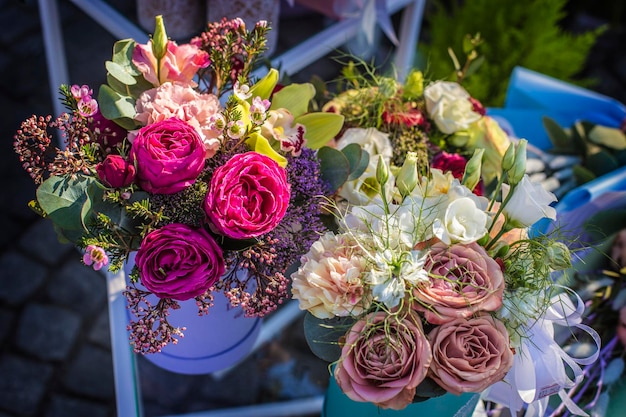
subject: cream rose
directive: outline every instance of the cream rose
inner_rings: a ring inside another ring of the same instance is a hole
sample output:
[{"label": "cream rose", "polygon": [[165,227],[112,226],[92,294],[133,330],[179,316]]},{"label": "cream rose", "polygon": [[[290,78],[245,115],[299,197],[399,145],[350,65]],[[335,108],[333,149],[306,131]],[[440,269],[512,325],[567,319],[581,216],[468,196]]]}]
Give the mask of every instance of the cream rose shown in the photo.
[{"label": "cream rose", "polygon": [[437,126],[443,133],[450,134],[466,129],[473,123],[479,120],[482,116],[473,110],[473,105],[470,100],[470,96],[468,92],[456,82],[437,81],[431,84],[424,89],[424,96],[426,100],[427,111]]},{"label": "cream rose", "polygon": [[503,379],[512,366],[514,358],[509,345],[509,337],[504,324],[487,314],[467,319],[463,318],[435,327],[428,336],[433,349],[433,353],[429,376],[447,391],[458,395],[464,392],[471,392],[478,393],[495,383]]},{"label": "cream rose", "polygon": [[446,244],[457,243],[469,244],[476,241],[486,234],[489,218],[486,212],[478,208],[474,200],[468,197],[462,197],[452,201],[446,208],[441,219],[436,219],[433,225],[434,235]]},{"label": "cream rose", "polygon": [[[510,199],[504,207],[503,211],[508,221],[517,227],[530,227],[539,220],[543,218],[548,218],[552,220],[556,220],[556,210],[549,205],[557,200],[556,196],[552,193],[544,189],[541,184],[531,182],[527,174],[522,179],[514,188]],[[504,202],[510,191],[510,186],[504,183],[502,187]]]},{"label": "cream rose", "polygon": [[292,275],[292,290],[293,298],[299,300],[300,309],[307,310],[317,317],[323,319],[339,316],[360,315],[371,305],[371,297],[363,284],[361,276],[366,266],[366,261],[359,253],[358,248],[347,235],[338,235],[328,232],[312,245],[310,249],[301,259],[301,266]]}]

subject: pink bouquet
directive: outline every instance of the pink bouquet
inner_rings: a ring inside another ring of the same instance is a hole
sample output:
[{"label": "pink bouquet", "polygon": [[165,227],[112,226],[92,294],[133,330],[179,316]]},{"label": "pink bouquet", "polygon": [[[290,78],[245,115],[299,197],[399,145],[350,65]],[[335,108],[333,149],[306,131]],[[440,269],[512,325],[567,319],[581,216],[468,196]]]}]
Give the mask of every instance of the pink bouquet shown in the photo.
[{"label": "pink bouquet", "polygon": [[[340,115],[308,111],[314,90],[311,84],[293,84],[278,90],[278,72],[272,68],[260,81],[249,78],[257,57],[263,52],[268,28],[262,21],[249,31],[240,18],[208,24],[206,31],[182,46],[168,39],[162,19],[157,17],[156,32],[145,46],[129,39],[115,43],[112,60],[106,63],[107,84],[101,86],[96,100],[90,86],[62,86],[61,91],[69,111],[56,119],[33,116],[23,123],[15,138],[15,148],[24,167],[39,186],[31,208],[53,221],[59,236],[84,250],[83,262],[97,270],[107,266],[113,273],[121,269],[131,254],[137,252],[126,295],[131,312],[137,317],[130,322],[131,341],[137,353],[157,352],[183,334],[184,328],[175,328],[168,323],[168,310],[179,308],[182,301],[195,300],[199,314],[209,314],[214,294],[222,291],[234,306],[241,306],[246,316],[262,317],[271,312],[290,294],[286,270],[325,230],[319,197],[333,193],[322,170],[323,155],[345,158],[347,154],[322,146],[338,133],[344,120]],[[51,133],[55,128],[64,133],[65,149],[53,147]],[[157,303],[149,300],[150,293],[158,297]]]}]

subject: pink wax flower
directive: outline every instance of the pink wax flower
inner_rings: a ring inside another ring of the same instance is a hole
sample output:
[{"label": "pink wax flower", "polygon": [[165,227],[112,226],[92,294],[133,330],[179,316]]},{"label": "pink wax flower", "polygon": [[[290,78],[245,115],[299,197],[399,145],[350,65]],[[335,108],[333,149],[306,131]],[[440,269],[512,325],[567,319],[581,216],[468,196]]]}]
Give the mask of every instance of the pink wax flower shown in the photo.
[{"label": "pink wax flower", "polygon": [[484,248],[476,243],[472,243],[467,245],[457,244],[450,246],[440,243],[433,244],[423,268],[429,273],[429,282],[416,286],[413,292],[416,299],[413,306],[418,311],[422,312],[429,323],[436,324],[441,324],[460,318],[467,318],[480,311],[496,311],[501,307],[505,282],[503,273],[499,264],[488,254]]},{"label": "pink wax flower", "polygon": [[138,183],[146,191],[157,194],[173,194],[193,184],[204,167],[205,157],[205,149],[200,137],[196,130],[186,122],[175,118],[171,118],[144,127],[137,133],[130,152],[129,159],[136,162]]},{"label": "pink wax flower", "polygon": [[290,198],[290,185],[287,180],[286,170],[278,165],[274,160],[256,152],[249,152],[233,156],[228,162],[214,171],[204,203],[204,208],[211,226],[219,233],[235,239],[244,239],[262,235],[272,230],[282,219],[288,207]]},{"label": "pink wax flower", "polygon": [[96,167],[96,171],[100,180],[107,186],[114,188],[119,188],[128,186],[134,182],[136,172],[134,164],[119,155],[109,154],[103,162],[99,163]]},{"label": "pink wax flower", "polygon": [[167,44],[167,52],[160,62],[160,68],[157,70],[157,60],[152,51],[152,42],[150,39],[146,45],[138,44],[133,51],[132,61],[144,76],[146,80],[156,87],[168,81],[176,81],[194,86],[197,84],[192,80],[200,68],[206,68],[210,63],[209,55],[194,45],[190,44],[184,44],[179,46],[176,42],[170,40]]},{"label": "pink wax flower", "polygon": [[433,359],[431,364],[429,376],[447,391],[458,395],[464,392],[471,392],[478,393],[495,383],[503,379],[512,366],[514,358],[509,343],[509,336],[506,328],[502,322],[485,313],[476,317],[460,318],[446,324],[437,327],[429,333],[429,339],[433,348]]},{"label": "pink wax flower", "polygon": [[217,97],[212,94],[201,94],[188,85],[167,82],[158,87],[148,90],[141,94],[135,105],[137,114],[134,118],[144,126],[173,117],[183,120],[195,128],[198,132],[205,146],[207,159],[213,156],[220,147],[219,133],[212,129],[211,119],[220,112],[220,105]]},{"label": "pink wax flower", "polygon": [[222,250],[209,233],[202,229],[197,229],[183,224],[171,223],[148,234],[143,240],[135,258],[142,284],[147,289],[160,298],[171,298],[179,301],[183,301],[204,294],[223,274],[225,269]]},{"label": "pink wax flower", "polygon": [[410,315],[401,319],[394,317],[390,318],[384,311],[370,314],[359,321],[347,332],[345,342],[342,349],[342,356],[335,369],[335,379],[342,390],[352,401],[371,402],[383,408],[399,410],[404,408],[412,402],[418,385],[424,380],[432,357],[430,345],[423,331],[419,318]]},{"label": "pink wax flower", "polygon": [[98,271],[104,266],[108,265],[109,261],[108,257],[106,253],[103,248],[93,245],[88,245],[85,250],[83,257],[84,264],[88,266],[92,266],[94,270]]}]

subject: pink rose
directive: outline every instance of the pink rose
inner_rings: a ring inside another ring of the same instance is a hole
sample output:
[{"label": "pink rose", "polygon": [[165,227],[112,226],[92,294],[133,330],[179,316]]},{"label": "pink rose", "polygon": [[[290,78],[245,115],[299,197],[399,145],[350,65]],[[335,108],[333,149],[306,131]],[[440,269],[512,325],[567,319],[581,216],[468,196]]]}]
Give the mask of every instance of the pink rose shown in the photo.
[{"label": "pink rose", "polygon": [[399,410],[404,408],[412,402],[418,385],[424,380],[432,357],[430,345],[424,334],[419,319],[409,315],[402,319],[395,317],[386,320],[389,316],[384,311],[370,314],[353,325],[346,335],[341,357],[335,369],[334,375],[339,386],[350,399],[356,401],[373,403],[381,407]]},{"label": "pink rose", "polygon": [[161,298],[170,298],[182,301],[198,296],[204,293],[223,275],[225,267],[221,249],[208,232],[203,229],[196,229],[183,224],[171,223],[150,233],[144,238],[138,251],[135,260],[143,286],[157,296]]},{"label": "pink rose", "polygon": [[145,190],[151,193],[162,194],[172,194],[182,190],[195,182],[196,179],[203,169],[205,160],[205,150],[202,142],[196,130],[187,123],[178,119],[170,118],[147,126],[140,129],[134,141],[130,152],[129,159],[136,162],[138,183]]},{"label": "pink rose", "polygon": [[212,157],[220,147],[219,132],[211,129],[210,118],[220,112],[220,105],[217,97],[212,94],[201,94],[188,85],[167,82],[156,88],[150,89],[141,94],[135,105],[137,113],[135,119],[145,126],[156,122],[175,117],[188,123],[197,130],[204,144],[207,158]]},{"label": "pink rose", "polygon": [[429,334],[430,343],[433,347],[433,354],[429,376],[445,389],[450,392],[458,395],[464,392],[480,392],[495,383],[503,379],[512,366],[514,357],[509,345],[509,335],[503,323],[486,314],[466,319],[460,318],[437,327]]},{"label": "pink rose", "polygon": [[262,235],[272,230],[282,219],[288,207],[290,198],[290,185],[287,180],[286,170],[278,165],[274,160],[256,152],[249,152],[233,156],[228,162],[214,171],[204,203],[204,209],[210,222],[218,233],[237,239],[244,239]]},{"label": "pink rose", "polygon": [[96,167],[96,171],[100,180],[108,187],[119,188],[128,186],[134,182],[135,176],[135,166],[130,162],[121,156],[109,153],[103,162],[99,163]]},{"label": "pink rose", "polygon": [[449,246],[440,242],[433,245],[424,265],[424,269],[429,272],[429,281],[419,285],[413,291],[416,300],[413,308],[423,313],[428,322],[434,324],[442,324],[458,318],[467,318],[480,311],[495,311],[501,307],[504,288],[504,277],[500,265],[493,259],[489,255],[484,248],[476,243],[472,243],[467,245],[457,244]]},{"label": "pink rose", "polygon": [[[194,86],[197,84],[192,80],[199,69],[207,67],[210,63],[209,54],[194,45],[184,44],[179,46],[173,41],[168,41],[167,46],[167,52],[160,62],[160,70],[157,72],[157,60],[152,51],[152,41],[150,40],[146,45],[138,44],[133,51],[132,59],[133,63],[143,75],[146,80],[156,87],[168,81],[177,81]],[[159,73],[159,77],[157,80],[157,73]]]}]

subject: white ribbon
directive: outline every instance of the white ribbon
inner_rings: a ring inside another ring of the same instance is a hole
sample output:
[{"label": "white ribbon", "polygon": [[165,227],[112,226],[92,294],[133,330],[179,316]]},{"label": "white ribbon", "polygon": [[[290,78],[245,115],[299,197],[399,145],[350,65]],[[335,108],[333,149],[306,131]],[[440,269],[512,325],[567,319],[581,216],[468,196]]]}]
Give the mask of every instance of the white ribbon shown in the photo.
[{"label": "white ribbon", "polygon": [[[565,390],[581,383],[584,376],[580,365],[588,365],[594,363],[599,356],[601,340],[597,332],[588,326],[581,323],[584,310],[584,302],[572,289],[564,288],[575,296],[576,302],[575,306],[565,292],[552,297],[550,305],[542,317],[528,326],[520,348],[515,356],[514,365],[502,382],[496,383],[483,393],[483,399],[506,405],[512,410],[519,411],[523,405],[527,405],[525,417],[542,417],[547,410],[548,400],[551,395],[558,394],[564,404],[571,413],[582,416],[589,416],[572,401]],[[589,334],[594,341],[597,349],[589,357],[573,358],[562,349],[555,340],[554,325],[576,328]],[[570,368],[573,378],[568,377],[566,365]]]}]

